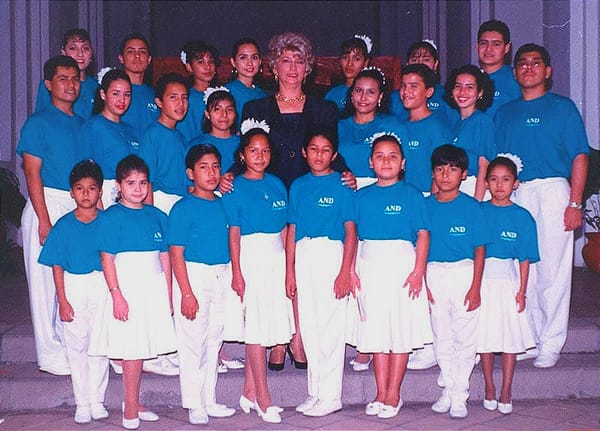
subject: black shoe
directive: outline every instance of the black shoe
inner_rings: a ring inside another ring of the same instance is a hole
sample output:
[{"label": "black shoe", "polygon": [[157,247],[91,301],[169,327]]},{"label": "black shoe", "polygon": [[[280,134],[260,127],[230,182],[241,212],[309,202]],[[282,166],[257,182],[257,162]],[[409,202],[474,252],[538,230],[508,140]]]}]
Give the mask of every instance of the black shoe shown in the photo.
[{"label": "black shoe", "polygon": [[284,351],[283,362],[279,363],[271,362],[270,358],[269,356],[268,367],[269,369],[275,371],[280,371],[284,369],[285,363],[285,348]]},{"label": "black shoe", "polygon": [[289,345],[288,343],[287,350],[287,351],[290,357],[290,362],[293,363],[296,369],[307,369],[307,362],[301,362],[296,360],[293,354]]}]

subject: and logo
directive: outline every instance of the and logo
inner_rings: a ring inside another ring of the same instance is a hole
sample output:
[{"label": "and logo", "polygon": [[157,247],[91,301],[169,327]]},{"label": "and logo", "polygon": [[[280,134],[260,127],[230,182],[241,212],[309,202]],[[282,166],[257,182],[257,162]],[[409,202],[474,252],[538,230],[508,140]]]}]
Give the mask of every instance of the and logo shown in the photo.
[{"label": "and logo", "polygon": [[428,105],[430,109],[434,110],[439,109],[440,105],[440,103],[438,102],[428,102]]},{"label": "and logo", "polygon": [[496,90],[494,93],[494,98],[496,98],[500,97],[501,93],[500,91]]},{"label": "and logo", "polygon": [[409,140],[407,146],[408,144],[408,148],[412,150],[413,149],[418,149],[420,146],[420,141],[416,140]]},{"label": "and logo", "polygon": [[391,204],[393,205],[386,205],[384,212],[385,215],[396,215],[400,214],[402,210],[402,206],[400,205],[395,205]]},{"label": "and logo", "polygon": [[148,102],[147,105],[147,110],[154,112],[158,112],[158,108],[156,104],[157,103],[152,102]]},{"label": "and logo", "polygon": [[162,233],[159,231],[158,231],[154,233],[153,238],[154,242],[163,242]]},{"label": "and logo", "polygon": [[518,236],[516,232],[506,231],[502,231],[500,235],[500,237],[502,240],[511,241],[516,241],[518,237]]},{"label": "and logo", "polygon": [[449,229],[449,234],[452,236],[462,236],[466,235],[467,230],[465,226],[451,226]]},{"label": "and logo", "polygon": [[317,204],[320,208],[321,207],[325,208],[333,206],[334,202],[334,198],[332,197],[320,197],[318,200]]},{"label": "and logo", "polygon": [[285,208],[286,206],[286,201],[284,200],[274,200],[272,203],[272,209],[275,210],[280,210]]},{"label": "and logo", "polygon": [[139,148],[139,142],[138,142],[134,140],[135,141],[130,141],[129,143],[132,148],[137,149]]},{"label": "and logo", "polygon": [[528,118],[527,118],[525,123],[527,127],[528,126],[537,126],[541,124],[541,118],[539,117],[530,117]]}]

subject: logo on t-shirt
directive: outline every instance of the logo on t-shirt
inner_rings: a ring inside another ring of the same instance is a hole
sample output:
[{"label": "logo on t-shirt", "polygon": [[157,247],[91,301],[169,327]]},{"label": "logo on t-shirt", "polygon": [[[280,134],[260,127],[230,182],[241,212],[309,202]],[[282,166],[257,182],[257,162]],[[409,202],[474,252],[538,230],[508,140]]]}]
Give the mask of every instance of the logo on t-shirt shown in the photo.
[{"label": "logo on t-shirt", "polygon": [[430,102],[432,101],[428,102],[428,107],[432,110],[434,110],[439,109],[440,105],[439,102]]},{"label": "logo on t-shirt", "polygon": [[508,231],[503,231],[500,233],[500,237],[502,240],[511,241],[516,241],[518,236],[516,232]]},{"label": "logo on t-shirt", "polygon": [[139,147],[139,142],[138,142],[134,140],[130,141],[129,142],[130,146],[134,149],[138,149]]},{"label": "logo on t-shirt", "polygon": [[160,231],[156,231],[153,236],[154,242],[161,242],[163,241],[162,234]]},{"label": "logo on t-shirt", "polygon": [[467,230],[465,226],[451,226],[449,229],[449,234],[452,236],[462,236],[466,235]]},{"label": "logo on t-shirt", "polygon": [[317,203],[319,207],[329,207],[333,206],[334,202],[334,198],[332,197],[320,197]]},{"label": "logo on t-shirt", "polygon": [[386,205],[384,213],[386,215],[395,215],[400,214],[400,213],[402,209],[401,205],[397,205],[391,204],[390,205]]},{"label": "logo on t-shirt", "polygon": [[526,126],[537,126],[541,124],[541,118],[539,117],[530,117],[526,119]]},{"label": "logo on t-shirt", "polygon": [[157,107],[156,103],[152,102],[148,102],[147,105],[147,110],[151,111],[152,112],[156,112],[158,111],[158,107]]},{"label": "logo on t-shirt", "polygon": [[286,201],[284,200],[274,200],[272,203],[272,209],[275,210],[280,210],[285,208],[286,206]]},{"label": "logo on t-shirt", "polygon": [[418,149],[418,148],[420,145],[420,141],[418,140],[410,140],[407,145],[408,145],[409,150],[411,150]]},{"label": "logo on t-shirt", "polygon": [[494,93],[494,98],[496,98],[500,97],[501,93],[499,90],[496,90]]}]

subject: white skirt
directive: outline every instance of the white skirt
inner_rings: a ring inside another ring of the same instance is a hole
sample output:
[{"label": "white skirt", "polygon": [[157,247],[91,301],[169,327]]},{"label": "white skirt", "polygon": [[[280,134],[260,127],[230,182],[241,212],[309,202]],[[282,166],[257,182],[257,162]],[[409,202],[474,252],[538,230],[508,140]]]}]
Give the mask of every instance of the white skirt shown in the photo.
[{"label": "white skirt", "polygon": [[166,214],[169,215],[172,208],[182,197],[182,196],[174,194],[169,194],[159,190],[153,191],[153,196],[154,206],[158,208]]},{"label": "white skirt", "polygon": [[519,313],[515,297],[520,287],[519,264],[516,260],[506,259],[486,258],[481,290],[481,303],[477,336],[477,353],[486,353],[500,352],[509,353],[521,353],[535,346],[535,340],[527,318],[527,309]]},{"label": "white skirt", "polygon": [[360,352],[371,353],[407,353],[416,348],[421,348],[433,339],[428,308],[427,297],[424,282],[419,297],[412,300],[409,296],[409,288],[403,286],[409,274],[413,271],[415,260],[415,251],[412,242],[401,240],[361,240],[357,262],[361,284],[360,301],[364,308],[363,320],[359,320],[357,348]]},{"label": "white skirt", "polygon": [[174,326],[170,311],[168,293],[165,275],[162,269],[158,252],[126,252],[115,255],[115,264],[120,288],[129,308],[127,322],[114,319],[112,295],[107,290],[104,303],[103,312],[98,313],[89,349],[90,355],[102,355],[110,358],[130,360],[154,358],[161,354],[171,353],[177,350]]},{"label": "white skirt", "polygon": [[274,234],[257,233],[241,236],[240,253],[240,264],[245,283],[245,292],[243,300],[244,340],[245,344],[257,344],[267,347],[279,344],[287,344],[295,330],[292,305],[291,300],[286,296],[285,285],[285,254],[280,233]]}]

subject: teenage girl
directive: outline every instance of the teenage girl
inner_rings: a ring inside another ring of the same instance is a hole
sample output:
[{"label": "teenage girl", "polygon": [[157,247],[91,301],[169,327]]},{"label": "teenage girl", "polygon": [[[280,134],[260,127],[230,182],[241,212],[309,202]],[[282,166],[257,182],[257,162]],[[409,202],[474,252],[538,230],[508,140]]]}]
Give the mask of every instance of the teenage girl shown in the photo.
[{"label": "teenage girl", "polygon": [[127,429],[136,429],[141,421],[156,421],[160,418],[154,413],[145,409],[140,403],[139,397],[143,360],[176,351],[176,341],[172,318],[171,287],[171,269],[166,238],[167,216],[155,207],[143,203],[149,191],[148,168],[144,161],[135,155],[129,155],[117,164],[117,187],[120,197],[118,205],[114,205],[105,212],[103,243],[101,247],[101,262],[108,289],[105,312],[99,313],[98,332],[92,338],[90,353],[104,355],[114,359],[122,359],[124,395],[122,426]]},{"label": "teenage girl", "polygon": [[367,415],[388,418],[396,416],[403,403],[400,396],[400,389],[407,367],[409,354],[415,348],[422,348],[424,344],[433,342],[429,323],[427,296],[423,288],[423,281],[429,247],[428,219],[422,194],[402,181],[405,165],[403,150],[397,137],[392,135],[384,135],[374,140],[369,161],[377,177],[377,183],[358,191],[358,231],[360,242],[357,260],[357,269],[360,277],[359,298],[363,314],[359,325],[358,346],[359,352],[373,352],[377,393],[374,401],[367,404],[365,411]]},{"label": "teenage girl", "polygon": [[325,95],[325,99],[334,102],[342,113],[346,105],[348,91],[359,72],[369,64],[370,56],[372,49],[372,39],[365,35],[355,35],[341,43],[339,62],[344,78],[344,83],[331,88]]},{"label": "teenage girl", "polygon": [[180,58],[184,65],[186,70],[191,76],[191,82],[189,98],[189,107],[186,116],[182,121],[178,123],[177,128],[183,135],[187,142],[202,134],[202,119],[204,118],[206,106],[204,99],[204,93],[208,87],[216,85],[216,69],[218,65],[218,55],[215,48],[202,41],[195,40],[186,43],[180,54]]},{"label": "teenage girl", "polygon": [[[536,227],[534,220],[528,211],[509,200],[512,193],[519,185],[517,165],[508,157],[498,157],[491,161],[487,169],[486,183],[491,195],[491,200],[482,204],[486,222],[492,232],[492,242],[486,246],[486,257],[481,290],[481,304],[477,337],[477,351],[480,355],[485,384],[484,408],[488,410],[497,410],[501,413],[508,414],[512,412],[511,390],[517,354],[535,346],[535,340],[527,319],[526,304],[527,284],[530,264],[539,261]],[[494,352],[502,352],[502,384],[499,400],[496,399],[496,390],[493,379]]]},{"label": "teenage girl", "polygon": [[121,121],[121,117],[127,110],[131,101],[131,83],[127,73],[117,69],[112,69],[102,77],[101,84],[95,102],[95,115],[84,123],[81,133],[81,145],[93,160],[97,162],[105,176],[102,199],[103,208],[107,208],[115,203],[116,193],[115,181],[116,175],[116,167],[119,161],[128,155],[138,151],[139,144],[133,128],[128,124]]},{"label": "teenage girl", "polygon": [[[73,106],[74,112],[85,120],[89,118],[93,115],[94,102],[98,85],[95,79],[91,78],[87,74],[88,69],[93,60],[93,51],[90,36],[87,30],[80,28],[76,28],[67,31],[63,37],[60,53],[73,58],[77,63],[79,69],[80,79],[80,90],[79,95]],[[43,109],[51,103],[50,95],[42,78],[38,89],[35,111],[37,112]]]},{"label": "teenage girl", "polygon": [[267,384],[266,371],[266,347],[288,343],[295,329],[292,305],[285,292],[285,263],[284,242],[287,218],[287,190],[281,180],[265,171],[271,160],[271,146],[268,135],[269,127],[263,122],[259,123],[252,119],[242,122],[242,136],[233,171],[236,175],[232,192],[224,195],[223,199],[230,227],[229,234],[232,274],[232,287],[239,296],[243,304],[245,321],[244,338],[246,345],[246,376],[239,407],[247,414],[253,407],[264,422],[281,423],[280,408],[273,405]]},{"label": "teenage girl", "polygon": [[495,144],[495,129],[493,120],[483,113],[492,103],[494,95],[493,83],[487,74],[474,65],[466,65],[452,71],[446,85],[446,97],[448,104],[459,112],[461,118],[453,125],[454,144],[464,149],[467,153],[469,162],[467,179],[461,183],[460,190],[480,201],[484,200],[486,188],[485,181],[487,166],[496,153]]},{"label": "teenage girl", "polygon": [[236,120],[236,124],[239,129],[241,121],[243,109],[244,105],[249,101],[264,98],[266,94],[255,82],[256,75],[262,70],[261,63],[261,59],[258,44],[251,38],[245,37],[236,41],[233,46],[230,62],[233,69],[233,79],[225,85],[229,90],[235,100]]}]

